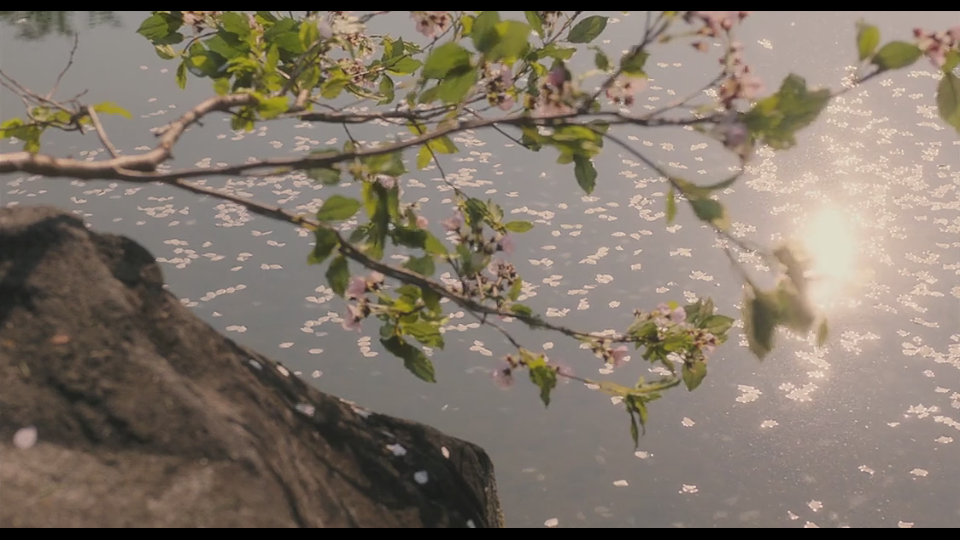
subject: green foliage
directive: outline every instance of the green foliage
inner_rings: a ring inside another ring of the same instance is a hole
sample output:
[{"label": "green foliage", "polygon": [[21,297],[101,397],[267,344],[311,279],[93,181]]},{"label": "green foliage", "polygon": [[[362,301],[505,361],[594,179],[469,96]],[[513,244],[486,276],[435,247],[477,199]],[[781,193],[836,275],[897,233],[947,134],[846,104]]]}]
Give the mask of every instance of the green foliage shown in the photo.
[{"label": "green foliage", "polygon": [[590,16],[577,23],[570,31],[567,36],[567,41],[574,43],[589,43],[595,40],[603,32],[607,25],[608,18],[600,16]]},{"label": "green foliage", "polygon": [[336,221],[349,219],[361,208],[361,201],[339,195],[334,195],[324,202],[317,214],[317,219],[321,221]]},{"label": "green foliage", "polygon": [[936,100],[940,116],[960,133],[960,79],[951,72],[944,72],[943,76],[937,88]]},{"label": "green foliage", "polygon": [[[216,96],[253,96],[246,105],[229,109],[232,129],[253,129],[259,122],[299,117],[349,129],[344,147],[315,150],[279,174],[300,170],[322,185],[324,201],[313,220],[292,217],[289,221],[315,230],[308,264],[328,264],[324,274],[331,289],[351,304],[345,327],[369,317],[380,320],[381,344],[421,380],[435,382],[435,368],[420,346],[443,349],[444,297],[486,321],[513,315],[531,328],[556,330],[581,340],[606,364],[616,365],[629,344],[649,363],[662,365],[671,375],[650,384],[641,379],[634,387],[578,379],[623,400],[635,445],[647,426],[649,404],[682,383],[690,392],[705,383],[709,352],[727,340],[735,320],[719,313],[709,298],[682,307],[672,302],[652,312],[639,312],[625,333],[612,337],[574,331],[548,322],[519,300],[525,283],[514,267],[499,261],[512,250],[513,237],[534,228],[527,220],[504,221],[504,210],[493,201],[474,198],[444,176],[460,215],[443,225],[455,241],[448,243],[432,232],[418,205],[403,199],[401,186],[408,171],[402,149],[417,148],[407,156],[420,171],[435,163],[442,176],[440,157],[460,154],[453,134],[466,128],[497,128],[534,152],[548,146],[556,150],[558,164],[573,166],[576,183],[585,194],[593,194],[599,177],[595,163],[613,124],[685,127],[719,140],[745,164],[758,144],[780,151],[796,146],[798,133],[815,122],[835,93],[808,87],[804,78],[790,73],[776,92],[756,100],[746,91],[745,64],[712,90],[738,93],[701,106],[682,104],[629,119],[581,85],[591,75],[605,76],[598,97],[620,89],[614,75],[644,77],[656,44],[681,39],[702,39],[702,32],[673,29],[685,19],[682,12],[663,12],[638,42],[617,60],[595,44],[607,27],[608,18],[573,12],[525,11],[522,20],[505,20],[498,11],[438,12],[443,27],[421,29],[431,40],[424,49],[406,38],[366,33],[364,19],[345,12],[311,12],[295,18],[291,12],[153,11],[137,29],[161,59],[175,62],[174,79],[184,89],[190,76],[208,80]],[[772,353],[779,328],[806,335],[815,330],[817,346],[825,346],[830,330],[807,300],[806,260],[794,246],[782,246],[767,254],[779,261],[777,286],[764,291],[744,275],[743,322],[750,350],[761,361]],[[678,197],[687,201],[695,217],[729,239],[731,216],[715,195],[738,181],[740,174],[703,186],[672,175],[636,151],[636,155],[667,179],[666,223],[676,221]],[[89,111],[34,98],[24,119],[14,118],[0,123],[0,137],[22,140],[26,152],[37,153],[44,130],[89,128]],[[865,81],[876,74],[913,65],[925,52],[916,44],[896,40],[882,45],[879,29],[862,21],[856,27],[856,49]],[[935,100],[941,117],[960,132],[960,79],[952,72],[960,63],[960,50],[947,50]],[[525,369],[547,407],[563,373],[543,355],[520,348],[520,360],[509,369]],[[416,140],[362,145],[354,140],[348,126],[373,121],[405,122]],[[348,260],[382,270],[400,283],[381,284],[382,275],[351,276]],[[431,278],[440,268],[454,273],[461,289],[447,289]],[[345,176],[359,185],[359,199],[333,193]],[[569,66],[582,65],[579,55],[589,54],[597,71],[570,73]],[[132,116],[112,102],[91,106],[98,113]],[[387,255],[404,255],[401,266],[379,264]],[[331,100],[361,103],[353,114]],[[510,113],[502,119],[488,117],[497,106]],[[634,96],[620,96],[615,105],[629,106]]]},{"label": "green foliage", "polygon": [[797,132],[813,123],[829,102],[831,95],[829,89],[808,90],[805,79],[796,75],[792,74],[785,78],[778,92],[759,101],[744,117],[744,122],[755,139],[777,149],[787,149],[796,145],[795,136]]},{"label": "green foliage", "polygon": [[880,48],[872,59],[872,63],[881,71],[885,71],[907,67],[918,61],[923,54],[920,48],[915,45],[901,41],[893,41]]},{"label": "green foliage", "polygon": [[862,62],[871,56],[874,52],[879,44],[881,36],[879,29],[875,26],[867,24],[860,20],[857,25],[857,44],[859,59]]}]

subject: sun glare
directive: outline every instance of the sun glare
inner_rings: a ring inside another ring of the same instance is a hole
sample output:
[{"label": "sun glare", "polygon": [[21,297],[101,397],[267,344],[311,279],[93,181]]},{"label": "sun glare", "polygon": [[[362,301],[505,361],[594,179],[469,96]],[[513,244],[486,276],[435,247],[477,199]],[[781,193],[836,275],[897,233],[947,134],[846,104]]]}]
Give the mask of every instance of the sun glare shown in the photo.
[{"label": "sun glare", "polygon": [[801,229],[801,240],[811,259],[811,269],[814,279],[810,290],[811,300],[822,307],[837,300],[845,288],[853,284],[856,266],[857,243],[849,214],[834,205],[827,205],[810,214]]}]

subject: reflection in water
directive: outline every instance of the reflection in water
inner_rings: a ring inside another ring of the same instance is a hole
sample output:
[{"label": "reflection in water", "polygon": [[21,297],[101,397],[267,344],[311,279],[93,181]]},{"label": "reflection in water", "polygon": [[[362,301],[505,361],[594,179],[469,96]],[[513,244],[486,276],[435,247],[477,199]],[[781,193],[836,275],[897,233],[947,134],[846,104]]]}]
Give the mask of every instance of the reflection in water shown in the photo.
[{"label": "reflection in water", "polygon": [[[76,33],[73,17],[76,11],[0,11],[0,22],[17,27],[16,38],[27,40],[39,40],[51,34],[70,36]],[[120,26],[120,20],[114,11],[86,11],[87,26],[91,28],[101,25]]]},{"label": "reflection in water", "polygon": [[849,212],[834,204],[825,204],[807,216],[801,228],[801,240],[811,259],[811,273],[814,277],[810,292],[810,298],[814,303],[822,308],[836,300],[845,288],[851,285],[856,272],[856,261],[857,241],[850,222]]}]

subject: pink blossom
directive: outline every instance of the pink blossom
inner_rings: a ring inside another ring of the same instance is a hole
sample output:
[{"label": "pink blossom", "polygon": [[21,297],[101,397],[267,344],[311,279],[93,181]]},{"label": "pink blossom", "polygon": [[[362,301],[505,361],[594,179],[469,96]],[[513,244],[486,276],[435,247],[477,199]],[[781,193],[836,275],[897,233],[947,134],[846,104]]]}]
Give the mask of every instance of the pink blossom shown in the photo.
[{"label": "pink blossom", "polygon": [[627,361],[628,357],[628,350],[626,346],[620,346],[615,349],[608,350],[608,354],[611,362],[614,367],[620,367],[623,363]]},{"label": "pink blossom", "polygon": [[515,381],[513,375],[513,367],[509,362],[505,362],[490,374],[492,377],[496,385],[502,389],[508,389],[512,387]]},{"label": "pink blossom", "polygon": [[411,16],[415,21],[418,31],[425,36],[429,38],[433,38],[445,31],[452,25],[452,19],[449,13],[445,11],[411,11]]},{"label": "pink blossom", "polygon": [[389,190],[396,186],[397,178],[387,175],[381,174],[376,176],[376,179],[385,189]]},{"label": "pink blossom", "polygon": [[333,29],[331,25],[325,20],[321,20],[317,23],[319,34],[323,39],[330,39],[333,35]]},{"label": "pink blossom", "polygon": [[367,289],[367,280],[359,276],[353,276],[346,291],[346,297],[349,299],[358,299],[366,293]]},{"label": "pink blossom", "polygon": [[457,232],[463,224],[463,217],[459,210],[454,213],[452,217],[444,219],[440,223],[442,227],[446,230],[450,232]]},{"label": "pink blossom", "polygon": [[671,321],[677,324],[683,323],[686,318],[686,310],[682,307],[678,307],[672,311],[669,317]]},{"label": "pink blossom", "polygon": [[361,327],[361,322],[365,317],[363,310],[359,306],[352,304],[348,304],[347,308],[347,312],[341,324],[344,329],[348,331],[358,330],[359,331]]},{"label": "pink blossom", "polygon": [[385,276],[381,273],[376,271],[372,271],[369,276],[367,280],[372,289],[377,289],[384,282]]},{"label": "pink blossom", "polygon": [[567,73],[566,69],[562,67],[558,67],[549,72],[546,78],[546,84],[547,84],[555,88],[560,88],[567,80]]},{"label": "pink blossom", "polygon": [[498,249],[508,255],[512,254],[516,248],[512,239],[509,235],[504,235],[498,242]]},{"label": "pink blossom", "polygon": [[606,91],[606,96],[615,104],[630,107],[634,104],[636,93],[643,90],[648,82],[644,79],[621,75],[610,86]]}]

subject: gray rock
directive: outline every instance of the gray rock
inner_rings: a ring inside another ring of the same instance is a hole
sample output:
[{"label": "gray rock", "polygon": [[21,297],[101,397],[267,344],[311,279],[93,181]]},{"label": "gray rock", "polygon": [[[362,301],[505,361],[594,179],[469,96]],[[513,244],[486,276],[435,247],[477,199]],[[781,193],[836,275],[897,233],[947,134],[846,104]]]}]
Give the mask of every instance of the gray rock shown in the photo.
[{"label": "gray rock", "polygon": [[[51,207],[0,208],[0,481],[3,503],[0,507],[0,527],[502,527],[491,460],[481,448],[422,425],[364,411],[310,387],[275,362],[220,335],[164,290],[162,273],[150,252],[128,238],[90,232],[78,218]],[[13,443],[18,430],[34,426],[38,433],[36,444],[26,450]],[[386,447],[400,444],[407,452],[399,456]]]}]

